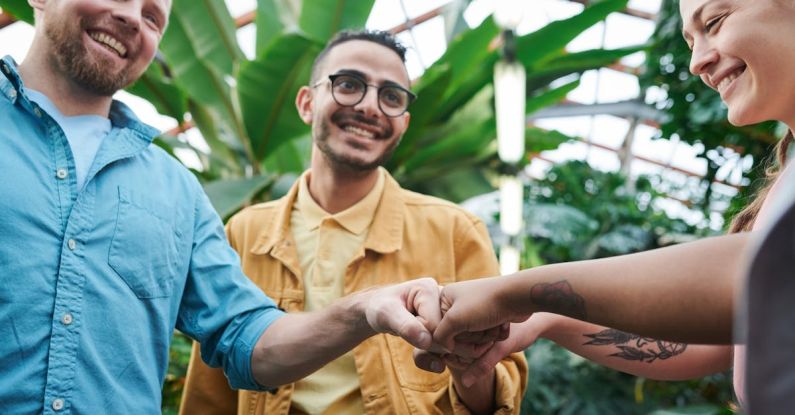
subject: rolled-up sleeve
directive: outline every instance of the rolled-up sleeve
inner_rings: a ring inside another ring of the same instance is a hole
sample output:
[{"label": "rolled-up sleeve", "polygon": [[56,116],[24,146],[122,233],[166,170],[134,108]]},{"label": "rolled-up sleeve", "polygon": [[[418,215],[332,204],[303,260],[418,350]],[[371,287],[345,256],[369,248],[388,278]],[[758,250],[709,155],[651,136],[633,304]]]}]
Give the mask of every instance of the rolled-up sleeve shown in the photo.
[{"label": "rolled-up sleeve", "polygon": [[236,389],[263,390],[254,379],[251,368],[252,352],[260,336],[273,322],[284,314],[273,301],[269,298],[242,273],[239,257],[227,242],[222,223],[203,191],[198,191],[196,205],[192,252],[188,275],[178,316],[176,327],[200,343],[202,359],[211,367],[221,367],[229,381],[230,386]]}]

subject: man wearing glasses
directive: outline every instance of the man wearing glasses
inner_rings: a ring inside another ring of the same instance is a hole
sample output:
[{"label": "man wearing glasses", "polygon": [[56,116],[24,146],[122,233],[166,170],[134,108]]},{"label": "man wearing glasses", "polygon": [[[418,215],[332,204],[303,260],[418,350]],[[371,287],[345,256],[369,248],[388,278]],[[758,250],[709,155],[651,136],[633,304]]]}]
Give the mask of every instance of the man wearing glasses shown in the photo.
[{"label": "man wearing glasses", "polygon": [[[295,102],[301,120],[312,126],[313,147],[311,165],[286,196],[278,200],[248,208],[230,219],[226,229],[231,244],[239,252],[245,273],[287,312],[319,310],[341,296],[371,287],[402,282],[421,276],[431,276],[441,284],[498,274],[498,267],[485,226],[475,217],[449,202],[403,190],[382,166],[388,160],[409,125],[409,104],[414,100],[404,62],[406,50],[387,32],[344,32],[337,35],[315,59],[310,83],[299,91]],[[279,414],[308,413],[358,414],[367,413],[517,413],[526,384],[527,366],[521,353],[505,358],[490,375],[465,389],[455,368],[433,374],[414,367],[411,345],[394,336],[377,335],[303,380],[280,388],[276,393],[237,392],[230,389],[221,371],[207,367],[200,359],[198,345],[194,346],[182,408],[184,414],[235,413]]]}]

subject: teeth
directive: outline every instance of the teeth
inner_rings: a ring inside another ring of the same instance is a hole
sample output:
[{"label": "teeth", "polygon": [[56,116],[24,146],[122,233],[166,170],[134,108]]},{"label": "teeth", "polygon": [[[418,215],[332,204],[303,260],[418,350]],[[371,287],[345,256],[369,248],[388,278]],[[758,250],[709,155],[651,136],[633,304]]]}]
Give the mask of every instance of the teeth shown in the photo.
[{"label": "teeth", "polygon": [[374,134],[372,132],[353,126],[345,126],[344,130],[355,134],[361,136],[369,138],[373,138]]},{"label": "teeth", "polygon": [[742,74],[742,70],[737,70],[724,78],[718,83],[717,88],[719,92],[721,92],[730,85],[732,81],[733,81]]},{"label": "teeth", "polygon": [[114,38],[104,33],[98,33],[89,33],[90,37],[98,42],[108,46],[117,52],[120,57],[125,57],[127,52],[126,47],[120,42]]}]

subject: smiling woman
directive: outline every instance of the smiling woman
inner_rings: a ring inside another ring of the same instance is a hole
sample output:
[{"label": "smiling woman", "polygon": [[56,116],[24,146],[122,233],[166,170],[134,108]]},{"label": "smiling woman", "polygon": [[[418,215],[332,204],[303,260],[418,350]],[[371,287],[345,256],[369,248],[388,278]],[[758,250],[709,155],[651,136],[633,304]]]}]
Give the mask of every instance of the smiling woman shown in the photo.
[{"label": "smiling woman", "polygon": [[[735,0],[682,0],[680,4],[684,23],[683,34],[692,50],[691,72],[700,76],[704,83],[717,91],[728,108],[728,120],[735,125],[746,125],[769,120],[777,120],[789,126],[790,132],[777,146],[779,167],[771,171],[768,185],[763,188],[753,202],[735,218],[731,227],[733,232],[752,230],[756,222],[771,215],[768,199],[775,197],[784,185],[777,180],[781,169],[785,164],[787,148],[792,141],[792,133],[795,129],[795,44],[791,41],[795,36],[795,2],[788,0],[762,0],[751,2]],[[745,395],[745,346],[736,346],[734,354],[734,378],[735,390],[741,403]]]},{"label": "smiling woman", "polygon": [[736,125],[746,125],[774,119],[795,127],[795,91],[795,61],[795,45],[791,40],[795,34],[794,20],[795,6],[789,0],[763,0],[751,2],[732,0],[681,0],[681,11],[684,22],[683,34],[693,50],[690,72],[701,77],[705,84],[718,91],[729,109],[729,121]]}]

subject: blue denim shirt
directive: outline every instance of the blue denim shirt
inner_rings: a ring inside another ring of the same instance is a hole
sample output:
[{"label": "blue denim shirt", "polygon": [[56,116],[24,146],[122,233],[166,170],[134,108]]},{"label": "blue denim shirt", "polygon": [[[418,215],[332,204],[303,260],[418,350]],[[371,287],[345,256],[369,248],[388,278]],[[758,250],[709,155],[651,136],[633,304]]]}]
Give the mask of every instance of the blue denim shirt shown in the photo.
[{"label": "blue denim shirt", "polygon": [[203,359],[212,366],[222,366],[233,388],[259,389],[251,373],[251,351],[261,333],[283,312],[241,273],[238,257],[225,240],[222,224],[194,175],[151,142],[158,131],[138,121],[127,107],[114,101],[109,115],[114,128],[103,141],[81,192],[77,191],[74,161],[66,138],[57,123],[26,96],[13,60],[7,56],[0,63],[0,168],[4,175],[0,182],[0,413],[69,413],[92,414],[115,413],[160,413],[161,388],[167,368],[169,345],[174,327],[201,342]]}]

